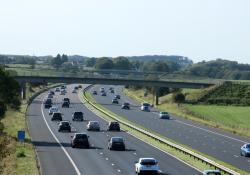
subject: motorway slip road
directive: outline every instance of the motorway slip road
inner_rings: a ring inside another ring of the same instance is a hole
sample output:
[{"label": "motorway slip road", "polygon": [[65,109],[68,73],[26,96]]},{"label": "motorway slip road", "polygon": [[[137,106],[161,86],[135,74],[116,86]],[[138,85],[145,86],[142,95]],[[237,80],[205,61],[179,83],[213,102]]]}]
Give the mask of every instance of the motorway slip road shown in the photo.
[{"label": "motorway slip road", "polygon": [[[241,169],[250,173],[250,158],[240,156],[240,147],[245,143],[249,143],[250,140],[245,139],[238,136],[211,128],[196,124],[190,121],[176,117],[172,116],[170,120],[163,119],[159,119],[158,110],[153,109],[149,112],[140,111],[140,105],[124,95],[122,92],[122,86],[109,86],[107,85],[103,86],[95,86],[88,91],[92,92],[94,90],[98,91],[98,95],[93,95],[96,102],[102,105],[109,110],[121,116],[146,128],[148,128],[160,134],[177,142],[199,151],[203,153]],[[115,94],[109,93],[108,91],[109,87],[115,87],[115,93],[121,95],[121,99],[119,100],[119,104],[112,104],[112,100]],[[121,110],[121,104],[124,102],[128,102],[132,105],[130,110]],[[101,96],[99,92],[99,87],[104,87],[107,92],[107,96],[105,97]]]},{"label": "motorway slip road", "polygon": [[[85,120],[84,122],[71,122],[73,129],[71,133],[59,133],[57,130],[57,122],[50,121],[51,116],[48,113],[48,109],[44,109],[42,103],[48,92],[46,92],[37,97],[28,108],[27,115],[27,120],[31,139],[35,147],[41,167],[41,171],[43,175],[57,175],[61,174],[74,175],[74,174],[81,175],[123,175],[130,175],[135,174],[134,169],[134,162],[141,157],[153,157],[157,159],[163,175],[183,175],[183,173],[190,175],[199,175],[198,171],[170,156],[124,132],[106,132],[107,123],[86,108],[79,99],[77,94],[72,94],[71,91],[74,86],[68,86],[68,93],[64,96],[56,94],[53,99],[59,107],[59,109],[63,114],[63,120],[71,120],[73,111],[80,111],[84,112]],[[76,149],[71,148],[70,143],[71,135],[76,132],[86,132],[90,137],[91,149]],[[107,149],[108,139],[113,136],[122,136],[125,140],[127,151],[111,151]],[[86,130],[87,121],[90,120],[100,121],[101,127],[101,132],[90,132]],[[61,104],[64,97],[69,97],[71,101],[70,108],[61,108]]]}]

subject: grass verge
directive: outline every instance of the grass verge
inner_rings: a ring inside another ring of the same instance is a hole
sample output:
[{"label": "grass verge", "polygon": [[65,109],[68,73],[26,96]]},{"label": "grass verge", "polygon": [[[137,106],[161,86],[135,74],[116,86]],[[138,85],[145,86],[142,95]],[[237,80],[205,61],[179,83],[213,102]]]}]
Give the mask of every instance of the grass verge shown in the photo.
[{"label": "grass verge", "polygon": [[[170,147],[158,141],[139,132],[131,128],[121,124],[122,129],[128,132],[143,141],[171,155],[192,166],[201,171],[205,169],[211,169],[211,167],[200,161],[192,158],[189,156]],[[163,138],[174,143],[177,143],[172,140],[164,137],[154,132],[133,123],[132,123],[124,118],[108,110],[102,106],[97,104],[92,97],[90,93],[87,92],[86,95],[87,99],[88,99],[94,103],[100,108],[106,111],[117,118],[122,120],[135,126],[150,132]],[[102,118],[107,121],[113,120],[112,118],[104,114],[98,110],[93,107],[93,106],[89,104],[84,100],[83,96],[80,96],[80,98],[86,107],[88,108]],[[198,152],[198,153],[210,159],[215,161],[220,164],[244,175],[249,175],[249,173],[240,170],[232,166],[220,161],[216,160],[213,158]],[[193,152],[197,152],[189,148],[184,145],[178,144],[179,145],[193,151]]]},{"label": "grass verge", "polygon": [[[2,170],[0,174],[5,175],[39,175],[38,165],[37,163],[35,151],[31,142],[29,134],[27,129],[26,122],[26,118],[27,102],[23,101],[19,111],[12,110],[8,110],[5,115],[1,122],[4,126],[4,132],[7,139],[7,143],[5,147],[5,155],[0,163],[2,168]],[[31,97],[35,93],[43,89],[45,87],[41,86],[34,88],[27,86],[27,98]],[[16,140],[18,130],[22,130],[26,131],[25,136],[26,137],[25,142],[21,143]]]}]

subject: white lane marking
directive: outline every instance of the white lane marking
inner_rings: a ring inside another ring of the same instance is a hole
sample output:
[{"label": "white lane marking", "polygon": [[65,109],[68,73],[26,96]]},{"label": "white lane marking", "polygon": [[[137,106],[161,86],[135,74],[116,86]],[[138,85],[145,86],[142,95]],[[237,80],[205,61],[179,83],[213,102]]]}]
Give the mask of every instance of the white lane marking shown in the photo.
[{"label": "white lane marking", "polygon": [[234,157],[238,158],[239,156],[238,155],[234,155]]},{"label": "white lane marking", "polygon": [[224,137],[230,139],[243,143],[247,143],[245,141],[231,137],[226,135],[222,134],[212,131],[199,127],[194,125],[183,122],[178,120],[173,120],[176,122],[189,126],[202,130],[210,133]]},{"label": "white lane marking", "polygon": [[[79,170],[73,160],[70,156],[66,150],[55,135],[49,126],[49,125],[45,117],[43,110],[43,104],[41,104],[41,110],[43,118],[48,129],[52,135],[59,145],[60,147],[64,152],[73,166],[77,174],[77,175],[81,175],[80,171]],[[43,100],[44,102],[45,97]]]}]

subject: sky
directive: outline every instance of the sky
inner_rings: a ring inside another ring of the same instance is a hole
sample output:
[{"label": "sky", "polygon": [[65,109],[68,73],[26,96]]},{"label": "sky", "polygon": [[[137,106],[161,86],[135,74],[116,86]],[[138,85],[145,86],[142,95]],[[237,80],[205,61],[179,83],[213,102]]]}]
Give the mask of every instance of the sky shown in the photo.
[{"label": "sky", "polygon": [[0,0],[0,54],[11,54],[34,55],[38,56],[47,55],[55,55],[58,53],[64,53],[70,55],[76,54],[95,57],[108,56],[117,57],[115,56],[154,55],[179,55],[186,56],[196,62],[204,60],[211,60],[220,58],[237,61],[241,63],[250,63],[250,0]]}]

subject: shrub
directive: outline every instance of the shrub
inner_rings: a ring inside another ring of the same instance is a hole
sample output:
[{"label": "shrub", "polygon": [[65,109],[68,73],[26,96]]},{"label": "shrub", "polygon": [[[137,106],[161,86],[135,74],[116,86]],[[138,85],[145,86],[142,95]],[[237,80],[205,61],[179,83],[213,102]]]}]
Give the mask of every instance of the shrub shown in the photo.
[{"label": "shrub", "polygon": [[174,93],[172,97],[173,102],[177,103],[181,103],[185,101],[185,95],[183,93],[179,92],[175,93]]}]

